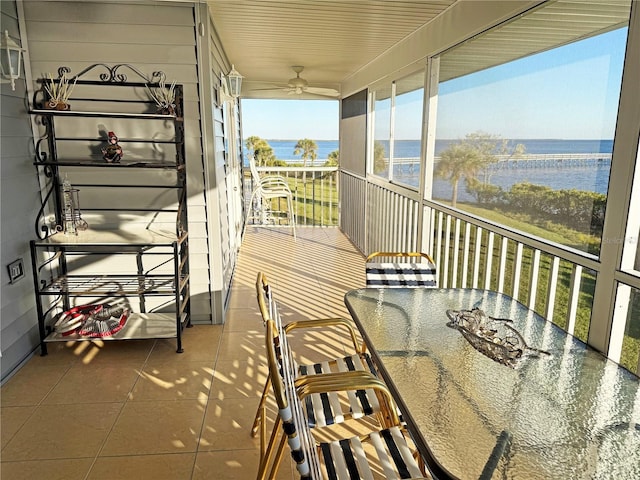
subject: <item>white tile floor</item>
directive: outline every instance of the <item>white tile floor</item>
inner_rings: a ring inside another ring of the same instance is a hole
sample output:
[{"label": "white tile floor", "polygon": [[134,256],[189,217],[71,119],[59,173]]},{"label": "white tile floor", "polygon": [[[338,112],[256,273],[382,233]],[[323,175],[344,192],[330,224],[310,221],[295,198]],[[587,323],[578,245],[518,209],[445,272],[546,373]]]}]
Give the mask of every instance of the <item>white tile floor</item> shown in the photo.
[{"label": "white tile floor", "polygon": [[[263,271],[275,288],[287,320],[348,315],[343,300],[344,292],[364,285],[364,258],[337,228],[299,228],[296,242],[287,229],[249,227],[242,245],[233,282],[226,324],[214,326],[197,325],[184,331],[184,354],[175,354],[175,340],[49,344],[49,356],[35,356],[1,388],[1,448],[0,479],[5,480],[195,480],[254,479],[258,467],[259,443],[249,432],[265,379],[264,333],[255,296],[255,279],[258,271]],[[296,339],[299,353],[302,344],[307,344],[302,356],[308,361],[332,352],[317,350],[312,336]],[[279,474],[280,479],[296,479],[291,462],[286,460]],[[342,349],[337,338],[336,355]]]}]

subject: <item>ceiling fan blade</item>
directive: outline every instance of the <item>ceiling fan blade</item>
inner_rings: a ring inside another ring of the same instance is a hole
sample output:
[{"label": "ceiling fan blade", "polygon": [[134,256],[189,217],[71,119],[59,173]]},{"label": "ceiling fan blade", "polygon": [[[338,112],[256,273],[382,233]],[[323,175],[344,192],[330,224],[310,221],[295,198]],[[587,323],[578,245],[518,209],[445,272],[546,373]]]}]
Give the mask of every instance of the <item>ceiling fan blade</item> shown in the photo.
[{"label": "ceiling fan blade", "polygon": [[306,90],[306,91],[302,93],[301,97],[305,99],[310,99],[337,100],[336,96],[330,95],[325,95],[321,94],[313,93],[308,90]]},{"label": "ceiling fan blade", "polygon": [[311,87],[307,87],[305,91],[308,93],[324,96],[329,97],[337,97],[339,96],[339,92],[337,90],[329,88]]}]

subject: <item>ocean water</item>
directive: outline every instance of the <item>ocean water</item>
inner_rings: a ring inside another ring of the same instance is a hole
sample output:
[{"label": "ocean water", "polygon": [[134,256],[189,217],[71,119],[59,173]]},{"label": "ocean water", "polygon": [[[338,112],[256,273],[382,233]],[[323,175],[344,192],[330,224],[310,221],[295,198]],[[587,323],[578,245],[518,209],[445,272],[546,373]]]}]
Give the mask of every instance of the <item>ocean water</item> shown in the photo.
[{"label": "ocean water", "polygon": [[[517,168],[501,169],[492,173],[491,184],[499,186],[508,191],[514,183],[527,182],[548,186],[554,189],[575,189],[607,194],[610,166],[607,162],[588,166],[567,166],[536,168]],[[612,153],[613,140],[512,139],[511,143],[515,145],[520,143],[524,145],[527,153],[532,154],[577,153]],[[297,140],[267,140],[278,159],[293,162],[301,162],[300,157],[293,154]],[[395,142],[395,156],[399,158],[407,158],[420,157],[420,140],[401,140]],[[316,164],[323,164],[331,152],[339,149],[338,140],[316,140],[318,147]],[[447,180],[434,179],[434,197],[447,199],[451,197],[451,185]],[[418,177],[409,166],[405,171],[396,171],[398,180],[417,187]],[[435,151],[437,155],[457,140],[436,140]],[[459,201],[470,201],[474,199],[465,191],[464,182],[460,182]],[[388,154],[388,143],[384,146]],[[244,161],[248,166],[248,158]]]},{"label": "ocean water", "polygon": [[[558,153],[612,153],[613,140],[570,140],[548,139],[515,139],[510,141],[513,145],[520,144],[524,145],[527,153],[533,154]],[[287,161],[299,161],[300,157],[293,154],[297,140],[266,140],[274,151],[276,158]],[[395,157],[418,157],[420,153],[420,140],[396,140],[395,145]],[[320,140],[315,142],[318,146],[318,161],[327,159],[331,152],[339,149],[339,142],[335,140]],[[436,140],[435,153],[438,154],[457,140]],[[388,154],[388,142],[382,142]]]},{"label": "ocean water", "polygon": [[[297,162],[301,162],[300,155],[297,156],[293,154],[297,140],[266,140],[273,149],[277,159],[281,160]],[[336,140],[315,140],[316,144],[318,145],[317,156],[317,162],[325,162],[331,152],[339,149],[339,142]]]}]

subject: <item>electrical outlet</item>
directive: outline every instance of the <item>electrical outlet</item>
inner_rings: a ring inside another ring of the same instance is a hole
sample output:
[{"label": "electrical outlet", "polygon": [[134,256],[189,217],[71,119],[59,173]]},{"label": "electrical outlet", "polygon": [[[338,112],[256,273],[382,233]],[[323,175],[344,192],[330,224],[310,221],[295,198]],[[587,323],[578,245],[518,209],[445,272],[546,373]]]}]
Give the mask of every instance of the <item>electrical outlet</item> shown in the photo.
[{"label": "electrical outlet", "polygon": [[7,265],[9,276],[10,282],[8,283],[12,284],[16,282],[24,276],[24,270],[22,257]]}]

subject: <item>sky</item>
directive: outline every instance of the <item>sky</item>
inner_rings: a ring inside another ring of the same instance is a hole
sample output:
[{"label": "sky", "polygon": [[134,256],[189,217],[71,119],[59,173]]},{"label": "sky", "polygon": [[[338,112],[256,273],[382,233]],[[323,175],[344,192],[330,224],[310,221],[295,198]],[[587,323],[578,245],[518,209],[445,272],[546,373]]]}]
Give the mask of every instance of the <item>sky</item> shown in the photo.
[{"label": "sky", "polygon": [[[614,134],[627,29],[623,28],[611,32],[469,75],[439,84],[437,128],[436,137],[444,139],[463,138],[467,133],[481,131],[509,139],[612,139]],[[255,136],[271,140],[309,138],[315,140],[338,140],[339,104],[333,100],[264,100],[244,99],[242,103],[244,137]],[[422,108],[404,108],[402,122],[396,122],[395,133],[397,139],[420,139]]]},{"label": "sky", "polygon": [[623,28],[581,41],[440,84],[438,101],[437,138],[460,138],[469,132],[480,130],[507,138],[611,139],[614,135],[627,30]]},{"label": "sky", "polygon": [[243,135],[246,138],[253,136],[274,140],[296,140],[307,138],[314,140],[337,140],[339,123],[339,102],[335,100],[276,100],[242,99]]}]

